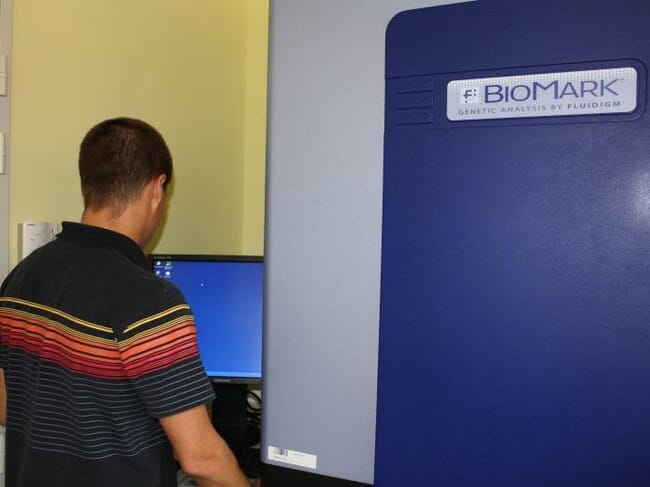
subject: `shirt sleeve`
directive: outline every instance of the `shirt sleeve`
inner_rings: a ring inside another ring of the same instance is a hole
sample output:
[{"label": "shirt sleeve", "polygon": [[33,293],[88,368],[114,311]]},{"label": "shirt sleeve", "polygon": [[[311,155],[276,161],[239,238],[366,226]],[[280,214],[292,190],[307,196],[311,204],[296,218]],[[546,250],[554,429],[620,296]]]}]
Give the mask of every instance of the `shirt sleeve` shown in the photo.
[{"label": "shirt sleeve", "polygon": [[6,295],[8,284],[14,274],[15,270],[13,270],[0,285],[0,369],[7,370],[8,358],[7,335],[9,330],[7,324],[5,323],[6,313],[6,303],[2,300]]},{"label": "shirt sleeve", "polygon": [[145,405],[150,415],[158,418],[180,412],[213,399],[214,393],[199,356],[194,318],[188,305],[183,302],[164,309],[153,315],[149,316],[127,326],[117,338],[119,351],[126,376]]},{"label": "shirt sleeve", "polygon": [[0,369],[6,370],[8,361],[8,350],[6,342],[6,337],[8,333],[8,328],[5,322],[4,310],[2,310],[3,304],[0,298]]}]

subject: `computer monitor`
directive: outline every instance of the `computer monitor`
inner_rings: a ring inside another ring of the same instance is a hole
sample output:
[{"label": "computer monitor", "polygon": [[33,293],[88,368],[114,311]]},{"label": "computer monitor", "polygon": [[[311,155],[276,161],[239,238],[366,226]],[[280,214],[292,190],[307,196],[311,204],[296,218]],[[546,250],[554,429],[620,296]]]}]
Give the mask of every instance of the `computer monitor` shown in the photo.
[{"label": "computer monitor", "polygon": [[180,289],[191,308],[195,318],[200,356],[207,374],[214,383],[257,384],[261,382],[262,370],[263,271],[264,273],[263,257],[201,255],[155,254],[150,256],[152,271],[161,278],[170,280]]}]

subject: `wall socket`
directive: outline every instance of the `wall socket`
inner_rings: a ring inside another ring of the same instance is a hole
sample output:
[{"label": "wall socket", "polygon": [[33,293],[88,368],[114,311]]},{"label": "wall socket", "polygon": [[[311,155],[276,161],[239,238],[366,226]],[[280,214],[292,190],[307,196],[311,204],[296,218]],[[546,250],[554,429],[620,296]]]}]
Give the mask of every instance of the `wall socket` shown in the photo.
[{"label": "wall socket", "polygon": [[23,259],[33,251],[48,242],[54,239],[58,231],[58,224],[51,222],[23,222],[19,224],[19,243],[18,247],[19,255],[19,260]]}]

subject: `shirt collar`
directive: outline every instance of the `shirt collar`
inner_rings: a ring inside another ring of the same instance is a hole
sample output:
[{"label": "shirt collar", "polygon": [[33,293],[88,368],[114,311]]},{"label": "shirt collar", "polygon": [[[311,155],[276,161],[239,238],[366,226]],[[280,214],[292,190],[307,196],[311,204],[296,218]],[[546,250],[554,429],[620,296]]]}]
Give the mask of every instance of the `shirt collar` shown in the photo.
[{"label": "shirt collar", "polygon": [[146,257],[142,250],[135,241],[120,233],[103,228],[80,223],[68,222],[62,222],[62,232],[57,235],[57,238],[67,241],[81,243],[101,247],[111,248],[119,251],[125,255],[136,264],[148,270],[148,262]]}]

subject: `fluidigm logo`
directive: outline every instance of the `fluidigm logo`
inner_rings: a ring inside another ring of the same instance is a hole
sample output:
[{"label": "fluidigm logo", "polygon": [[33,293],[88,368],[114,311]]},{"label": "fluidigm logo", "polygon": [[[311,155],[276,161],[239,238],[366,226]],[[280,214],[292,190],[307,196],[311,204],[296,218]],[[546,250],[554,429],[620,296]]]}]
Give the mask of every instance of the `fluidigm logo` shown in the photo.
[{"label": "fluidigm logo", "polygon": [[496,119],[626,113],[632,113],[637,107],[637,70],[631,66],[618,68],[577,71],[540,73],[527,75],[455,80],[449,82],[447,86],[447,118],[452,121]]},{"label": "fluidigm logo", "polygon": [[468,86],[462,90],[459,94],[460,101],[459,99],[460,104],[472,104],[480,102],[479,92],[479,88],[475,86]]}]

